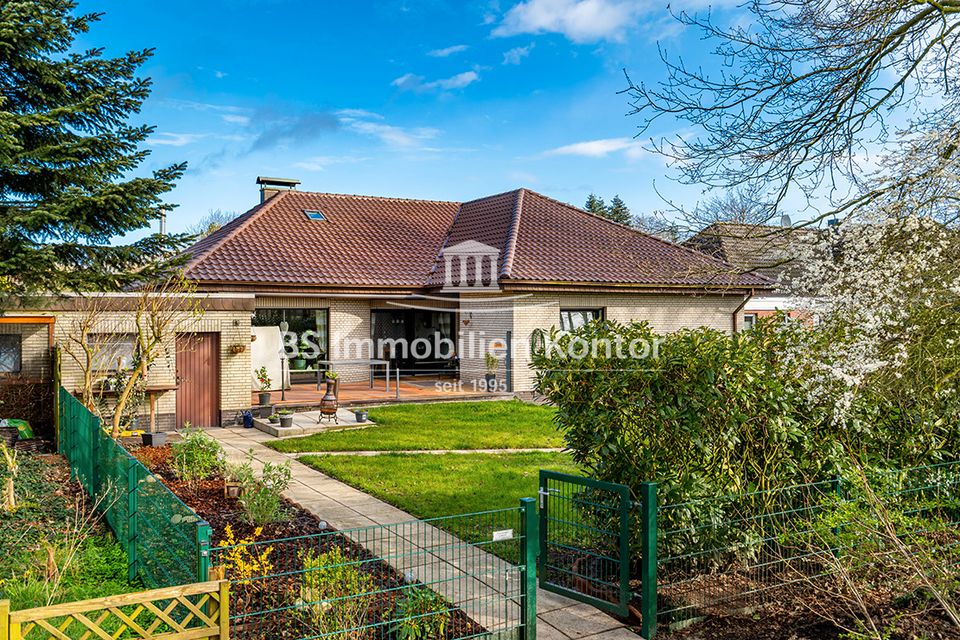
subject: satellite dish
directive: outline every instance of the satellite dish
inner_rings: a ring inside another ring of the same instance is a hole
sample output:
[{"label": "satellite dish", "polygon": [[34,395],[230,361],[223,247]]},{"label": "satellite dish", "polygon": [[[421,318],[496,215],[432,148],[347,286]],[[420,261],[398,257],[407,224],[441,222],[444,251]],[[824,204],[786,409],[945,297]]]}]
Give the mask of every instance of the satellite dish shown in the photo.
[{"label": "satellite dish", "polygon": [[784,228],[788,228],[792,227],[792,223],[789,215],[785,214],[781,216],[781,226]]}]

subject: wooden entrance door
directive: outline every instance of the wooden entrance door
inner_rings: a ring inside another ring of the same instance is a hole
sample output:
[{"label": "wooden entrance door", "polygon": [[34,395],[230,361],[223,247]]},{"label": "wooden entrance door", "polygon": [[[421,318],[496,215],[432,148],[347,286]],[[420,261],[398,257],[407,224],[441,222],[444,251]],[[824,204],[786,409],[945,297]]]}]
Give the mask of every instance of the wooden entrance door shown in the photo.
[{"label": "wooden entrance door", "polygon": [[219,355],[220,337],[218,333],[192,333],[177,335],[176,370],[178,386],[176,394],[176,420],[178,429],[187,421],[194,427],[220,426],[220,376]]}]

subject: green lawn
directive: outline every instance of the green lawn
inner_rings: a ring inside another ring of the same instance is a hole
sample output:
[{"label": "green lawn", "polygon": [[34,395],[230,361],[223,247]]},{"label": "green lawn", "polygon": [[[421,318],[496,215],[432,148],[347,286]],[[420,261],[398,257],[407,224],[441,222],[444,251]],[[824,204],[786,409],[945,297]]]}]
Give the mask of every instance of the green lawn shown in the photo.
[{"label": "green lawn", "polygon": [[552,407],[528,404],[517,401],[489,401],[400,405],[371,409],[369,418],[377,425],[366,429],[337,431],[269,442],[268,446],[282,452],[358,451],[371,450],[384,451],[460,449],[554,448],[563,446],[560,434],[553,422],[555,411]]},{"label": "green lawn", "polygon": [[303,456],[299,461],[396,506],[419,518],[428,518],[519,506],[520,497],[537,497],[539,469],[543,468],[570,473],[579,473],[568,454],[532,452],[503,454],[385,454],[374,456]]}]

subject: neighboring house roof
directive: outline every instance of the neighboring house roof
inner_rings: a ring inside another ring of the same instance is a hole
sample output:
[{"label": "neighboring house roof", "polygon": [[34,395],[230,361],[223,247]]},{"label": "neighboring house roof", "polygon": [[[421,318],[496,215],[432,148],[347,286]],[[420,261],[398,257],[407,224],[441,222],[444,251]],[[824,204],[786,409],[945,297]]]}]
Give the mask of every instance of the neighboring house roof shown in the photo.
[{"label": "neighboring house roof", "polygon": [[684,244],[732,265],[743,271],[748,271],[761,274],[775,281],[782,280],[789,275],[793,258],[793,251],[798,241],[807,239],[821,231],[815,228],[786,228],[778,226],[720,222],[712,224],[689,239]]},{"label": "neighboring house roof", "polygon": [[[278,194],[191,247],[186,277],[203,282],[350,288],[430,288],[444,285],[444,249],[462,250],[477,242],[498,250],[497,271],[500,284],[575,284],[717,288],[769,288],[772,282],[757,274],[740,274],[725,263],[688,248],[675,245],[523,188],[463,203],[397,199],[291,191]],[[325,221],[309,220],[304,210],[322,211]]]}]

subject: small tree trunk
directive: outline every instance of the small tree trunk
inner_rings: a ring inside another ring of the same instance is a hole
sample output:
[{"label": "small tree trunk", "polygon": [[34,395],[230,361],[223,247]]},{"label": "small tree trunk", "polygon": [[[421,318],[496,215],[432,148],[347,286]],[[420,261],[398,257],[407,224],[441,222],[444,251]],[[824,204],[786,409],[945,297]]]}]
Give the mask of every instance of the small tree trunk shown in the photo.
[{"label": "small tree trunk", "polygon": [[4,490],[4,507],[6,511],[13,511],[16,507],[16,503],[14,481],[14,477],[8,477],[6,480]]}]

